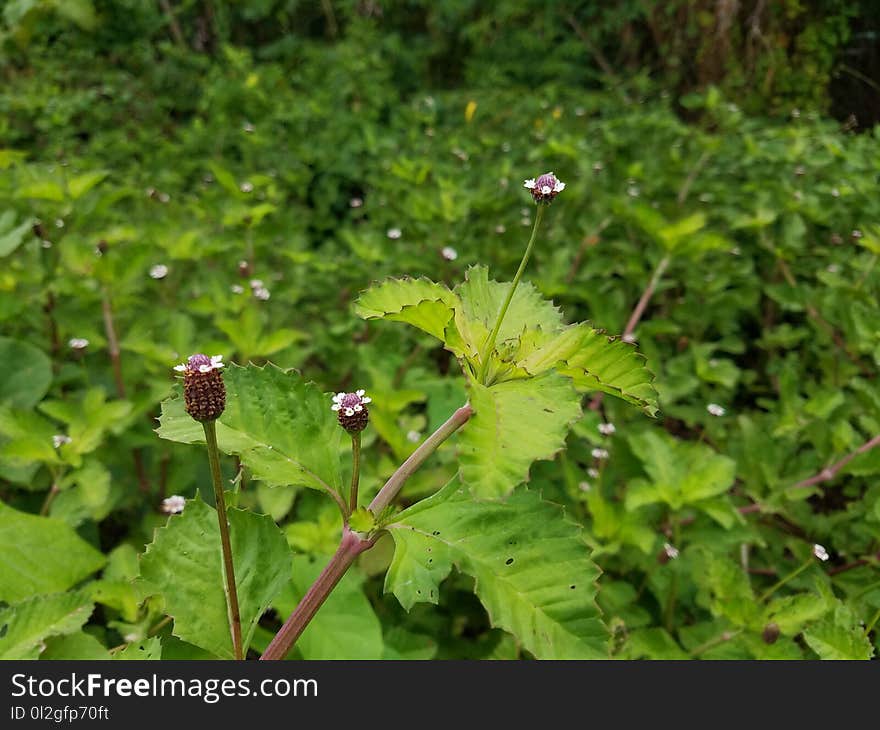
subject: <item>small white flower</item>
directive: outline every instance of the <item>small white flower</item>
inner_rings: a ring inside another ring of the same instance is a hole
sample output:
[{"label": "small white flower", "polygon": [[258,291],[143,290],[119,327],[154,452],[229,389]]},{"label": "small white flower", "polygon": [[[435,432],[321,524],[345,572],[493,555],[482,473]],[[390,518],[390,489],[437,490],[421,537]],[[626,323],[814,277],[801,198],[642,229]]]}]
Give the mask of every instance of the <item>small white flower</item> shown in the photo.
[{"label": "small white flower", "polygon": [[579,490],[583,492],[589,492],[591,488],[591,484],[589,482],[585,481],[581,481],[578,485]]},{"label": "small white flower", "polygon": [[545,185],[541,187],[541,191],[542,195],[548,195],[552,192],[552,188],[547,185]]},{"label": "small white flower", "polygon": [[168,203],[170,200],[170,195],[164,192],[159,194],[158,198],[161,203]]},{"label": "small white flower", "polygon": [[231,286],[231,291],[235,294],[241,294],[244,292],[244,288],[240,285],[236,284]]},{"label": "small white flower", "polygon": [[640,196],[640,191],[638,187],[633,185],[628,188],[627,193],[629,196],[634,198]]},{"label": "small white flower", "polygon": [[826,270],[829,273],[833,273],[831,274],[838,273],[840,270],[840,266],[836,264],[829,264]]},{"label": "small white flower", "polygon": [[593,171],[598,173],[604,169],[604,165],[601,161],[597,161],[593,163],[592,167]]},{"label": "small white flower", "polygon": [[149,273],[150,277],[157,280],[165,278],[168,273],[168,267],[163,264],[156,264],[150,268]]},{"label": "small white flower", "polygon": [[59,218],[55,220],[55,226],[58,228],[63,228],[65,224],[63,220],[64,219]]},{"label": "small white flower", "polygon": [[252,183],[248,181],[244,181],[246,182],[241,183],[240,188],[241,192],[245,193],[249,193],[253,191],[254,187]]},{"label": "small white flower", "polygon": [[608,422],[606,423],[599,423],[598,428],[599,432],[603,435],[612,435],[616,432],[616,428],[613,423]]},{"label": "small white flower", "polygon": [[71,348],[77,350],[85,349],[90,344],[88,339],[84,338],[71,338],[68,343]]},{"label": "small white flower", "polygon": [[268,289],[264,287],[258,287],[253,290],[254,297],[262,301],[265,301],[269,299],[271,295]]},{"label": "small white flower", "polygon": [[598,460],[603,460],[609,458],[609,453],[606,449],[602,448],[595,448],[591,450],[592,457]]},{"label": "small white flower", "polygon": [[600,474],[599,470],[593,467],[589,467],[587,470],[587,473],[590,478],[595,479],[599,478]]},{"label": "small white flower", "polygon": [[502,224],[497,224],[494,230],[498,235],[502,234],[506,232],[506,226]]},{"label": "small white flower", "polygon": [[665,542],[663,548],[664,552],[671,561],[679,557],[679,550],[668,542]]},{"label": "small white flower", "polygon": [[530,178],[532,179],[526,179],[523,186],[527,189],[532,190],[535,188],[536,182],[534,178]]},{"label": "small white flower", "polygon": [[418,431],[410,430],[406,436],[407,440],[412,443],[417,443],[421,440],[421,435]]},{"label": "small white flower", "polygon": [[254,132],[255,128],[253,124],[247,121],[243,124],[242,128],[244,132],[249,134]]},{"label": "small white flower", "polygon": [[829,554],[823,546],[819,544],[813,544],[813,553],[815,557],[824,562],[829,559]]},{"label": "small white flower", "polygon": [[840,196],[840,191],[836,188],[834,188],[830,191],[832,196],[836,198]]},{"label": "small white flower", "polygon": [[162,512],[169,514],[179,514],[184,510],[185,504],[185,498],[179,495],[174,495],[162,500],[161,507]]},{"label": "small white flower", "polygon": [[621,336],[622,341],[627,343],[632,344],[636,342],[636,336],[632,333],[627,333]]},{"label": "small white flower", "polygon": [[258,279],[253,279],[249,281],[250,288],[255,289],[260,288],[264,286],[264,282],[262,280]]},{"label": "small white flower", "polygon": [[387,230],[386,234],[389,239],[395,240],[401,238],[402,232],[400,228],[391,228]]},{"label": "small white flower", "polygon": [[53,448],[58,449],[63,445],[70,443],[72,440],[69,436],[62,434],[57,434],[52,437]]},{"label": "small white flower", "polygon": [[453,247],[447,246],[441,250],[441,254],[444,259],[448,261],[455,261],[458,257],[458,253]]},{"label": "small white flower", "polygon": [[350,199],[349,204],[351,208],[359,208],[363,206],[363,199],[359,197],[354,197]]},{"label": "small white flower", "polygon": [[801,111],[797,108],[795,108],[791,110],[791,117],[796,119],[800,117],[801,115]]},{"label": "small white flower", "polygon": [[720,417],[725,415],[726,409],[720,405],[715,403],[709,403],[706,407],[707,412],[711,415],[716,417]]}]

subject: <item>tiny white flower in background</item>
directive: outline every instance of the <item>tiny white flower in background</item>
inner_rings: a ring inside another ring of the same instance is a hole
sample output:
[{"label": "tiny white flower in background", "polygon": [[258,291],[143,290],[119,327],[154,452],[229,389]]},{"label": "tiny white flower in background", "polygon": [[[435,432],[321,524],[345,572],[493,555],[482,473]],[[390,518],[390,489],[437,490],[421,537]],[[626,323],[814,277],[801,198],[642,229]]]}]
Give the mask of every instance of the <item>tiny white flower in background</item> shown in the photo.
[{"label": "tiny white flower in background", "polygon": [[150,277],[154,279],[163,279],[168,273],[168,267],[163,264],[158,264],[151,267],[149,272]]},{"label": "tiny white flower in background", "polygon": [[603,435],[611,435],[616,432],[616,428],[613,423],[608,422],[606,423],[599,423],[598,428],[599,432]]},{"label": "tiny white flower in background", "polygon": [[607,459],[609,457],[609,453],[606,449],[600,448],[594,448],[591,452],[592,456],[596,459],[601,460]]},{"label": "tiny white flower in background", "polygon": [[[48,240],[42,240],[41,243],[42,248],[47,249],[52,247],[52,242]],[[98,254],[101,255],[103,254]]]},{"label": "tiny white flower in background", "polygon": [[502,234],[506,232],[506,226],[502,224],[497,224],[494,230],[498,234]]},{"label": "tiny white flower in background", "polygon": [[840,270],[840,266],[836,264],[829,264],[826,270],[829,273],[838,273]]},{"label": "tiny white flower in background", "polygon": [[421,435],[418,431],[410,430],[407,434],[406,438],[409,442],[413,443],[417,443],[421,439]]},{"label": "tiny white flower in background", "polygon": [[628,188],[627,193],[630,197],[637,197],[640,195],[640,191],[638,187],[633,185]]},{"label": "tiny white flower in background", "polygon": [[84,338],[71,338],[68,343],[71,348],[78,350],[85,349],[90,344],[88,339]]},{"label": "tiny white flower in background", "polygon": [[55,434],[52,438],[53,447],[57,449],[66,444],[70,443],[72,439],[68,436],[63,434]]},{"label": "tiny white flower in background", "polygon": [[395,240],[401,238],[402,232],[400,228],[391,228],[387,230],[386,234],[389,239]]},{"label": "tiny white flower in background", "polygon": [[855,239],[861,239],[863,235],[860,229],[854,229],[851,234],[851,237]]},{"label": "tiny white flower in background", "polygon": [[441,254],[444,259],[448,261],[453,261],[458,258],[458,254],[456,250],[450,246],[446,246],[441,250]]},{"label": "tiny white flower in background", "polygon": [[185,498],[179,495],[174,495],[162,500],[161,507],[162,512],[169,514],[179,514],[184,510],[185,504]]},{"label": "tiny white flower in background", "polygon": [[521,224],[524,226],[528,226],[531,225],[531,219],[528,217],[523,217],[521,220]]},{"label": "tiny white flower in background", "polygon": [[240,285],[236,284],[231,286],[231,291],[235,294],[241,294],[244,292],[244,288]]},{"label": "tiny white flower in background", "polygon": [[206,373],[216,369],[220,369],[224,367],[224,363],[222,361],[222,355],[215,355],[210,358],[210,362],[206,362],[207,358],[203,355],[199,355],[197,356],[192,356],[187,362],[174,366],[173,370],[180,372],[185,372],[189,366],[189,361],[198,358],[202,364],[199,364],[197,368],[199,372]]},{"label": "tiny white flower in background", "polygon": [[158,195],[160,202],[164,203],[168,203],[170,200],[170,195],[167,193],[162,193]]},{"label": "tiny white flower in background", "polygon": [[664,551],[669,559],[673,560],[679,557],[679,550],[669,543],[665,542],[663,547]]},{"label": "tiny white flower in background", "polygon": [[601,161],[597,161],[593,163],[592,168],[594,172],[599,172],[603,170],[604,166],[602,162]]},{"label": "tiny white flower in background", "polygon": [[249,193],[253,191],[254,187],[252,183],[248,181],[244,181],[246,182],[241,183],[240,188],[241,192],[245,193]]},{"label": "tiny white flower in background", "polygon": [[589,477],[593,479],[597,479],[600,475],[600,474],[599,470],[593,467],[591,467],[587,469],[587,473]]},{"label": "tiny white flower in background", "polygon": [[725,408],[718,404],[714,403],[709,403],[706,407],[707,412],[711,415],[718,417],[724,416],[726,412]]},{"label": "tiny white flower in background", "polygon": [[64,223],[63,219],[59,218],[55,220],[55,226],[58,228],[63,228],[65,224]]},{"label": "tiny white flower in background", "polygon": [[837,188],[834,188],[830,191],[833,198],[834,196],[835,198],[840,196],[840,192]]},{"label": "tiny white flower in background", "polygon": [[271,295],[268,289],[264,287],[258,287],[253,290],[254,297],[262,301],[265,301],[269,299]]},{"label": "tiny white flower in background", "polygon": [[527,189],[532,190],[536,187],[536,182],[534,178],[530,178],[532,179],[526,179],[524,182],[524,187]]},{"label": "tiny white flower in background", "polygon": [[586,481],[583,481],[579,482],[578,487],[582,492],[586,492],[590,491],[591,487],[590,483]]},{"label": "tiny white flower in background", "polygon": [[813,553],[815,557],[824,562],[829,559],[829,554],[823,546],[819,544],[813,544]]},{"label": "tiny white flower in background", "polygon": [[245,133],[252,133],[256,130],[253,124],[249,122],[245,122],[242,128]]},{"label": "tiny white flower in background", "polygon": [[258,279],[253,279],[249,281],[250,288],[255,289],[260,288],[264,286],[264,282],[262,280]]},{"label": "tiny white flower in background", "polygon": [[354,197],[350,199],[349,204],[351,208],[359,208],[363,206],[363,199],[359,197]]},{"label": "tiny white flower in background", "polygon": [[632,344],[636,342],[636,336],[632,333],[626,333],[621,336],[622,341],[627,343]]},{"label": "tiny white flower in background", "polygon": [[126,643],[132,643],[136,642],[141,638],[140,634],[132,632],[133,633],[128,633],[123,636],[123,638]]}]

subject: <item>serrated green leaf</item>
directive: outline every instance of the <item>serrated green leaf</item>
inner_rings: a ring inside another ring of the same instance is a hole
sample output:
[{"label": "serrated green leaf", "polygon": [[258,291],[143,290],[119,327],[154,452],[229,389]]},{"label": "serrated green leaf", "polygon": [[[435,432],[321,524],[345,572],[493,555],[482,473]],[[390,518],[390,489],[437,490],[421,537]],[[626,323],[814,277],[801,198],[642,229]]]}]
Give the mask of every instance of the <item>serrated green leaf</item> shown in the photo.
[{"label": "serrated green leaf", "polygon": [[66,590],[104,565],[105,557],[81,538],[61,520],[20,512],[0,502],[0,600],[12,602],[19,601],[34,595]]},{"label": "serrated green leaf", "polygon": [[10,210],[0,217],[0,257],[7,256],[18,248],[24,240],[25,236],[32,226],[34,219],[28,218],[18,225],[14,226],[15,216],[14,212]]},{"label": "serrated green leaf", "polygon": [[470,401],[474,414],[459,436],[458,448],[462,480],[476,496],[487,498],[501,497],[513,490],[516,485],[528,480],[531,464],[536,460],[552,459],[564,446],[569,425],[581,416],[580,399],[569,380],[553,371],[534,378],[503,382],[488,388],[475,382],[470,384]]},{"label": "serrated green leaf", "polygon": [[75,592],[35,596],[23,602],[0,609],[0,660],[36,659],[43,650],[45,640],[52,636],[65,635],[78,631],[88,619],[94,607],[92,603],[81,594]]},{"label": "serrated green leaf", "polygon": [[373,286],[362,294],[356,302],[355,311],[361,317],[368,320],[380,318],[407,323],[420,329],[442,341],[446,340],[445,332],[454,314],[454,310],[461,306],[458,296],[443,285],[435,283],[425,278],[413,279],[389,279]]},{"label": "serrated green leaf", "polygon": [[448,575],[453,565],[476,580],[476,593],[488,612],[493,626],[504,629],[514,635],[526,649],[540,659],[576,659],[607,657],[607,634],[595,602],[597,570],[577,526],[567,520],[559,506],[543,501],[537,493],[521,488],[503,502],[477,502],[456,480],[438,493],[401,513],[389,529],[395,543],[395,553],[385,581],[385,590],[394,593],[406,610],[418,602],[438,603],[439,583]]},{"label": "serrated green leaf", "polygon": [[773,600],[765,610],[765,622],[775,622],[783,635],[793,636],[801,632],[805,624],[820,618],[829,610],[829,606],[823,598],[812,593],[805,593],[787,596]]},{"label": "serrated green leaf", "polygon": [[38,403],[48,391],[52,378],[51,361],[43,351],[31,344],[0,336],[0,403],[22,409],[29,409]]},{"label": "serrated green leaf", "polygon": [[851,608],[839,601],[832,613],[804,631],[804,638],[809,647],[823,660],[869,660],[874,654],[873,648],[864,628]]},{"label": "serrated green leaf", "polygon": [[[306,381],[295,370],[284,371],[270,364],[262,367],[232,365],[223,372],[228,397],[226,408],[216,425],[219,448],[226,453],[239,455],[254,477],[273,486],[303,486],[326,491],[327,486],[339,490],[342,484],[339,441],[343,432],[330,408],[331,399],[314,384]],[[186,443],[204,443],[203,427],[185,412],[183,401],[179,394],[162,402],[162,413],[157,434],[164,439]]]},{"label": "serrated green leaf", "polygon": [[567,327],[557,334],[540,331],[529,332],[524,336],[516,365],[533,376],[554,368],[571,379],[580,390],[599,390],[639,406],[650,415],[654,415],[658,409],[656,391],[652,384],[654,376],[645,366],[645,357],[638,353],[633,345],[608,336],[584,323]]},{"label": "serrated green leaf", "polygon": [[[150,591],[161,593],[164,599],[166,613],[174,618],[173,634],[222,658],[233,658],[233,651],[226,604],[220,535],[216,511],[198,498],[187,502],[182,514],[172,516],[165,527],[159,529],[140,561],[141,576]],[[245,650],[249,644],[257,622],[273,598],[290,578],[290,551],[283,533],[268,516],[237,509],[227,511],[242,626],[242,638]]]},{"label": "serrated green leaf", "polygon": [[[461,309],[456,311],[456,324],[471,353],[476,354],[480,352],[488,335],[495,323],[498,314],[511,286],[512,282],[497,282],[488,278],[488,268],[484,266],[473,266],[466,272],[466,280],[454,289],[461,301]],[[531,283],[522,280],[516,289],[496,339],[496,347],[500,348],[506,341],[518,338],[524,329],[540,329],[547,332],[555,332],[562,328],[563,322],[560,310],[551,302],[545,299]]]},{"label": "serrated green leaf", "polygon": [[141,641],[130,643],[123,649],[113,654],[111,658],[115,660],[160,660],[162,657],[162,646],[159,637],[150,637]]},{"label": "serrated green leaf", "polygon": [[[631,449],[640,460],[652,483],[644,489],[631,489],[627,495],[627,509],[663,501],[674,510],[725,494],[733,483],[735,477],[736,463],[727,457],[718,454],[704,444],[684,442],[674,439],[663,432],[651,430],[630,435],[628,441]],[[707,511],[718,512],[720,505],[716,500],[707,506]]]},{"label": "serrated green leaf", "polygon": [[112,659],[107,649],[93,636],[83,631],[78,631],[67,635],[52,637],[45,641],[46,648],[40,655],[39,659],[52,661],[65,660],[107,660]]},{"label": "serrated green leaf", "polygon": [[656,627],[638,629],[628,632],[626,644],[621,654],[622,658],[633,660],[640,659],[667,660],[684,660],[690,657],[664,628]]},{"label": "serrated green leaf", "polygon": [[[354,569],[344,575],[297,641],[296,647],[306,660],[369,660],[382,658],[383,646],[381,625],[362,588],[363,577]],[[292,578],[271,604],[285,618],[293,612],[297,605],[323,569],[330,557],[296,555],[293,559]]]}]

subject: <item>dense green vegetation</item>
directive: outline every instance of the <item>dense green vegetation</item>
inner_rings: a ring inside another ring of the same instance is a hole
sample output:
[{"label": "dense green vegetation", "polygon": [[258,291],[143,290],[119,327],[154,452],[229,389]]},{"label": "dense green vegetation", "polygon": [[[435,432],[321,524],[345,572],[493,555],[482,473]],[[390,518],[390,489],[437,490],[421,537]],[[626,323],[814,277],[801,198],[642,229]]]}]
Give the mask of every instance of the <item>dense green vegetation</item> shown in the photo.
[{"label": "dense green vegetation", "polygon": [[[194,352],[221,353],[228,362],[296,368],[317,385],[300,397],[320,409],[321,393],[364,388],[372,398],[361,473],[361,492],[373,496],[400,463],[467,398],[489,398],[464,380],[453,353],[427,333],[372,317],[359,295],[384,277],[423,276],[455,288],[473,265],[488,266],[489,278],[509,282],[517,268],[537,210],[522,182],[552,168],[567,187],[548,211],[525,279],[573,321],[622,335],[641,296],[647,304],[631,336],[653,374],[659,405],[586,393],[566,437],[539,421],[511,442],[506,488],[486,475],[463,429],[407,483],[398,502],[407,506],[438,491],[457,475],[510,510],[482,526],[507,521],[533,547],[536,566],[580,560],[537,495],[564,508],[593,554],[579,563],[585,585],[597,580],[603,630],[586,632],[616,658],[872,658],[880,644],[880,395],[876,378],[880,361],[880,130],[833,120],[832,74],[869,5],[843,0],[773,3],[759,15],[760,49],[745,10],[728,25],[723,63],[707,51],[719,32],[713,3],[619,3],[613,12],[593,3],[497,2],[490,11],[470,2],[180,2],[15,0],[4,5],[0,24],[0,629],[0,657],[224,657],[226,642],[191,633],[179,598],[154,587],[165,573],[186,574],[159,545],[193,541],[206,505],[192,501],[174,533],[161,502],[172,494],[214,502],[208,463],[192,435],[154,433],[179,388],[172,367]],[[401,589],[400,529],[361,557],[294,650],[304,658],[506,658],[568,655],[564,644],[550,652],[502,617],[505,593],[480,589],[486,571],[473,557],[448,550],[448,576],[429,600]],[[292,479],[289,487],[230,456],[222,464],[236,502],[265,538],[250,565],[259,574],[251,649],[261,652],[337,546],[342,521],[332,501]],[[407,514],[428,533],[433,512],[468,516],[453,485]],[[246,391],[232,367],[226,372],[232,396]],[[202,548],[219,577],[219,556],[213,543]],[[542,453],[521,445],[546,438]],[[571,656],[588,655],[572,637]]]}]

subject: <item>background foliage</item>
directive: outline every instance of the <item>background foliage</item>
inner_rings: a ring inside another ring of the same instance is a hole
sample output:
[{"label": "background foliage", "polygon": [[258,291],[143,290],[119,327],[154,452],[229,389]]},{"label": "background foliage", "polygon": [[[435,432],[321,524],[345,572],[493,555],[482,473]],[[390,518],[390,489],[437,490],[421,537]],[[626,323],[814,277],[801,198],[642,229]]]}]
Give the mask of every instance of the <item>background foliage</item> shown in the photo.
[{"label": "background foliage", "polygon": [[[228,638],[221,630],[205,637],[200,614],[168,624],[163,586],[185,574],[191,587],[216,582],[210,558],[192,575],[153,549],[199,543],[203,503],[170,520],[158,508],[171,493],[212,501],[207,461],[199,449],[156,438],[159,403],[174,391],[171,366],[193,351],[299,369],[323,391],[362,387],[373,397],[362,486],[368,493],[467,397],[451,355],[427,333],[355,316],[354,301],[371,282],[393,275],[428,276],[453,288],[472,264],[488,265],[493,279],[511,278],[535,212],[521,180],[551,168],[569,185],[549,213],[527,277],[573,321],[619,333],[660,262],[666,268],[635,336],[655,375],[661,403],[657,419],[608,396],[595,411],[589,395],[562,454],[513,469],[530,480],[511,497],[509,519],[485,510],[484,520],[521,520],[539,492],[580,525],[600,569],[598,601],[612,656],[624,658],[870,658],[880,645],[880,451],[867,448],[837,467],[880,432],[878,271],[880,220],[876,47],[877,9],[857,0],[625,3],[288,1],[13,0],[3,5],[0,32],[0,503],[0,657],[191,658],[226,655]],[[414,526],[440,515],[463,532],[443,548],[445,562],[422,577],[433,601],[418,603],[393,578],[408,567],[401,552],[391,564],[391,541],[422,551],[432,538],[395,533],[361,559],[296,648],[304,658],[399,658],[589,656],[595,649],[560,640],[540,647],[485,563],[456,554],[469,526],[454,496],[403,512]],[[236,521],[253,523],[277,570],[251,582],[246,598],[250,647],[259,652],[336,546],[340,524],[334,507],[306,484],[280,487],[268,468],[241,474]],[[435,492],[457,473],[455,446],[445,448],[405,487],[404,505]],[[458,439],[464,474],[483,474],[464,432]],[[831,554],[826,563],[812,556],[814,542]]]}]

